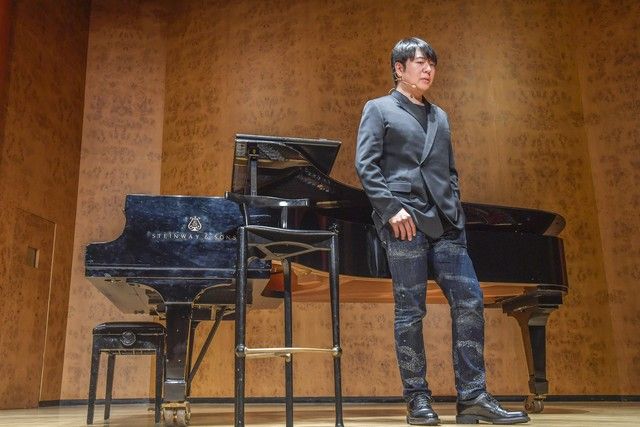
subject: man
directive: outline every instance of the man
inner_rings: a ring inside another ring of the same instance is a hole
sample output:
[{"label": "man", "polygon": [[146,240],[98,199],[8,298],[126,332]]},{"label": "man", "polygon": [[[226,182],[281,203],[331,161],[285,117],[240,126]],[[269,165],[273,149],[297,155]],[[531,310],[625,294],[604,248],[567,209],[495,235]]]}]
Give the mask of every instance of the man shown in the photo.
[{"label": "man", "polygon": [[421,323],[426,314],[426,285],[428,268],[433,268],[436,281],[448,300],[452,318],[453,361],[457,394],[457,423],[476,423],[480,420],[500,424],[524,423],[530,420],[525,412],[507,412],[486,390],[483,350],[484,344],[483,296],[471,261],[466,251],[465,218],[461,205],[457,174],[451,145],[448,119],[445,111],[423,98],[435,78],[437,55],[428,43],[418,38],[408,38],[398,42],[391,52],[392,75],[396,86],[389,95],[368,101],[364,108],[358,134],[355,168],[373,207],[373,220],[386,251],[393,282],[395,309],[394,331],[396,351],[407,409],[407,423],[421,425],[438,425],[439,418],[431,406],[432,398],[426,379],[426,361]]}]

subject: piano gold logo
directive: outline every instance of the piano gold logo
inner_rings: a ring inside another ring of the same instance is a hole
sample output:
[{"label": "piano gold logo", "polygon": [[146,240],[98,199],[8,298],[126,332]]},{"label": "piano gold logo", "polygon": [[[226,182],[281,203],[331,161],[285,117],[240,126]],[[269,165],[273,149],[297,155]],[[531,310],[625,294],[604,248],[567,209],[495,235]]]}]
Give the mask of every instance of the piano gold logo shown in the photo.
[{"label": "piano gold logo", "polygon": [[147,231],[147,237],[153,241],[169,241],[178,242],[194,241],[217,242],[231,240],[236,240],[235,236],[215,230],[209,231],[203,231],[203,225],[199,216],[190,216],[186,222],[186,226],[187,230],[179,231],[163,230]]},{"label": "piano gold logo", "polygon": [[190,216],[190,220],[187,226],[189,230],[193,232],[197,232],[201,230],[202,229],[202,225],[200,221],[199,217],[195,216],[191,217]]},{"label": "piano gold logo", "polygon": [[175,231],[148,231],[146,234],[149,239],[153,241],[196,241],[217,242],[229,240],[235,240],[235,236],[229,236],[221,232],[197,232]]}]

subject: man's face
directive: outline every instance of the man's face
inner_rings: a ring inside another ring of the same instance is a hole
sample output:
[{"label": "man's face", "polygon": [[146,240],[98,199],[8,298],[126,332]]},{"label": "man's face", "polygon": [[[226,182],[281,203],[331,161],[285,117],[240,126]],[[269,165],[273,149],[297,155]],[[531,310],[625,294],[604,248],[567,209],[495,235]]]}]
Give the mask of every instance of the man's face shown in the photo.
[{"label": "man's face", "polygon": [[435,74],[435,64],[431,60],[427,58],[421,50],[417,49],[414,59],[408,59],[404,68],[400,62],[396,62],[396,73],[407,85],[415,85],[417,90],[423,93],[429,89],[433,81]]}]

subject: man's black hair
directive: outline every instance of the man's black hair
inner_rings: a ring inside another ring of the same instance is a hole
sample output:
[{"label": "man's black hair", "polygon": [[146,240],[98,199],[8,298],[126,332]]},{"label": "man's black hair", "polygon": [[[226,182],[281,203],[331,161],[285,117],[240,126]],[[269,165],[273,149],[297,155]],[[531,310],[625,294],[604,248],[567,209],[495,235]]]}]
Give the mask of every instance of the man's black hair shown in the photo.
[{"label": "man's black hair", "polygon": [[395,72],[395,63],[400,62],[404,67],[409,59],[414,60],[418,48],[430,61],[437,65],[437,56],[435,51],[428,42],[416,37],[401,39],[393,48],[391,54],[391,65],[392,77],[395,83],[397,83],[398,77]]}]

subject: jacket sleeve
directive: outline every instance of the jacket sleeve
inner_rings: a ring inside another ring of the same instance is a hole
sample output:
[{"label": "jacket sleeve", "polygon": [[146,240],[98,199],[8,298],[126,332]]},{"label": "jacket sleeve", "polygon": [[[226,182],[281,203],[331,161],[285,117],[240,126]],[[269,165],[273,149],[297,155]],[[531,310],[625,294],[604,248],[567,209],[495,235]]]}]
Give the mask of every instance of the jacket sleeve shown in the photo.
[{"label": "jacket sleeve", "polygon": [[[460,201],[460,192],[458,178],[458,173],[455,164],[453,149],[451,142],[449,144],[449,163],[450,181],[451,189],[456,196]],[[447,124],[447,128],[450,129],[449,124],[448,117],[445,113],[445,119]]]},{"label": "jacket sleeve", "polygon": [[364,107],[358,132],[355,162],[356,170],[364,190],[370,201],[376,214],[380,216],[384,225],[403,208],[402,204],[390,191],[379,164],[383,154],[383,139],[385,131],[385,123],[381,113],[374,101],[368,101]]}]

